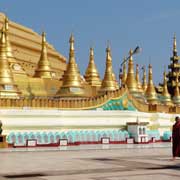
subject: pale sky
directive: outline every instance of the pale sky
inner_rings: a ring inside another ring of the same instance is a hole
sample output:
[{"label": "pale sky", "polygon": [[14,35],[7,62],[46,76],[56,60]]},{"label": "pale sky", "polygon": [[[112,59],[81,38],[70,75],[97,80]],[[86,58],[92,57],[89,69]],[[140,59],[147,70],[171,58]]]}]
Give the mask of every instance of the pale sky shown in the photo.
[{"label": "pale sky", "polygon": [[84,74],[89,60],[89,47],[93,45],[95,53],[95,62],[102,78],[103,78],[105,65],[105,49],[107,45],[107,41],[110,41],[114,70],[118,78],[118,70],[124,56],[127,56],[130,48],[134,49],[137,45],[142,48],[142,52],[139,54],[134,56],[134,61],[140,65],[147,65],[151,63],[153,67],[153,78],[156,85],[163,79],[162,75],[165,67],[170,63],[170,57],[172,54],[172,44],[174,32],[176,33],[177,39],[177,48],[180,52],[180,0],[169,1],[171,0],[125,0],[54,0],[0,0],[0,11],[6,13],[11,20],[31,28],[37,32],[46,31],[47,35],[47,40],[63,55],[68,58],[69,45],[68,42],[71,32],[73,32],[75,39],[76,60],[82,75]]}]

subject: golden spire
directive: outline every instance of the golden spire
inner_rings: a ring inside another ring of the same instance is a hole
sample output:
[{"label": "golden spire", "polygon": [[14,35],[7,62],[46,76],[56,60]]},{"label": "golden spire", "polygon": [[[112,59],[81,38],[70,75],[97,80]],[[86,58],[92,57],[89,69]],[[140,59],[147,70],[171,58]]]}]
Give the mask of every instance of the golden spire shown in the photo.
[{"label": "golden spire", "polygon": [[168,91],[167,84],[166,73],[164,70],[164,79],[163,88],[162,97],[162,101],[165,105],[169,105],[172,104],[171,101],[171,97]]},{"label": "golden spire", "polygon": [[94,52],[93,48],[90,48],[90,52],[89,61],[88,68],[87,66],[86,72],[84,76],[85,80],[87,81],[89,85],[94,86],[101,86],[101,82],[99,74],[94,61]]},{"label": "golden spire", "polygon": [[6,51],[8,60],[10,64],[12,63],[16,63],[15,57],[14,57],[12,48],[9,38],[9,20],[7,16],[5,18],[5,24],[4,22],[5,30],[6,44]]},{"label": "golden spire", "polygon": [[124,61],[123,65],[123,69],[122,80],[122,85],[125,85],[126,83],[127,74],[126,67],[126,62],[124,62],[126,59],[126,57],[124,57],[123,63]]},{"label": "golden spire", "polygon": [[34,77],[47,78],[52,78],[52,71],[50,63],[48,59],[47,51],[46,36],[45,32],[43,32],[42,35],[42,44],[41,55],[38,63],[37,68],[35,71]]},{"label": "golden spire", "polygon": [[117,84],[114,73],[112,67],[112,60],[110,47],[108,46],[106,49],[106,66],[104,78],[102,82],[101,90],[99,91],[112,91],[117,89]]},{"label": "golden spire", "polygon": [[136,80],[137,84],[138,92],[143,93],[142,85],[139,78],[139,67],[137,63],[136,66]]},{"label": "golden spire", "polygon": [[126,84],[130,92],[137,92],[137,83],[134,76],[134,68],[132,55],[133,51],[131,50],[130,49],[129,55],[128,70],[128,72],[126,80]]},{"label": "golden spire", "polygon": [[142,87],[144,91],[145,93],[147,88],[146,75],[146,70],[144,65],[143,67],[143,77],[142,81],[143,79]]},{"label": "golden spire", "polygon": [[180,99],[179,86],[178,73],[176,73],[176,85],[174,91],[173,101],[175,104],[180,105]]},{"label": "golden spire", "polygon": [[173,55],[176,56],[177,56],[177,47],[176,38],[176,34],[174,34],[173,41]]},{"label": "golden spire", "polygon": [[20,95],[19,94],[17,87],[14,83],[13,76],[11,70],[9,66],[9,63],[7,57],[7,47],[5,31],[5,27],[3,27],[1,32],[0,47],[0,96],[3,97],[7,97],[16,98]]},{"label": "golden spire", "polygon": [[59,91],[58,90],[57,96],[84,96],[84,91],[83,86],[81,82],[81,76],[79,72],[79,69],[77,65],[75,60],[74,45],[74,38],[72,34],[71,34],[69,42],[70,44],[69,57],[69,61],[67,65],[67,68],[64,74],[63,79],[63,84]]},{"label": "golden spire", "polygon": [[148,85],[146,91],[146,95],[147,101],[151,104],[157,104],[157,99],[158,101],[157,96],[157,94],[153,83],[152,72],[152,67],[149,63],[149,70]]}]

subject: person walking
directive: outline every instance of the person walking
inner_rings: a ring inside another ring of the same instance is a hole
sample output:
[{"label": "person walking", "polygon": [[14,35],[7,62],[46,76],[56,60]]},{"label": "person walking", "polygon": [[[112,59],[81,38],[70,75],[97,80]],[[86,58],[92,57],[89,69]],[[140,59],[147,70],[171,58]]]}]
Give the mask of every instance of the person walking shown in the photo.
[{"label": "person walking", "polygon": [[171,160],[175,160],[177,158],[175,157],[180,157],[180,118],[178,117],[176,117],[175,120],[175,124],[173,125],[172,134],[172,140],[173,140],[172,145],[172,149],[173,159]]}]

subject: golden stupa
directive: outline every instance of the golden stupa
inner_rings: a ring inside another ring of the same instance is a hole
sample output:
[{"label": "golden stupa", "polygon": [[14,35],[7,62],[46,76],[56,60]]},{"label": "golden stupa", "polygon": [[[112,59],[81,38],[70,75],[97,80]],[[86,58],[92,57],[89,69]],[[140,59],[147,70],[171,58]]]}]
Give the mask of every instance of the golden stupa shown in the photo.
[{"label": "golden stupa", "polygon": [[142,87],[144,91],[145,93],[147,88],[146,74],[146,70],[144,65],[143,68],[143,74],[142,83]]},{"label": "golden stupa", "polygon": [[153,75],[152,72],[152,66],[153,65],[149,64],[149,70],[148,83],[147,88],[145,93],[147,101],[152,104],[157,104],[158,102],[157,95],[154,85],[152,75]]},{"label": "golden stupa", "polygon": [[92,86],[99,87],[101,86],[101,82],[99,74],[94,61],[94,52],[93,48],[90,48],[89,63],[85,73],[84,77],[87,83]]},{"label": "golden stupa", "polygon": [[57,97],[59,96],[63,97],[74,96],[85,96],[85,94],[83,84],[78,66],[76,63],[75,58],[74,42],[74,38],[72,34],[71,35],[69,41],[70,45],[69,54],[69,60],[66,71],[65,72],[63,76],[63,83],[60,89],[57,93]]},{"label": "golden stupa", "polygon": [[3,27],[1,31],[0,46],[0,95],[1,97],[10,98],[18,98],[20,94],[20,91],[18,90],[17,86],[14,81],[12,72],[9,65],[7,54],[7,49],[6,34],[5,27]]},{"label": "golden stupa", "polygon": [[128,69],[128,71],[126,80],[126,84],[130,92],[134,93],[138,92],[137,84],[134,73],[134,67],[132,55],[133,51],[131,50],[130,50],[129,54],[130,58],[129,56]]},{"label": "golden stupa", "polygon": [[140,65],[136,64],[136,74],[135,78],[136,76],[137,89],[139,93],[143,93],[144,92],[142,88],[142,85],[139,78],[139,66]]},{"label": "golden stupa", "polygon": [[50,62],[49,62],[47,53],[46,40],[45,34],[43,31],[42,36],[42,49],[40,59],[38,63],[37,67],[35,71],[34,77],[47,78],[52,78],[53,76],[53,72],[51,68]]},{"label": "golden stupa", "polygon": [[113,91],[117,89],[117,87],[118,89],[117,84],[114,72],[113,73],[112,62],[111,50],[109,46],[106,49],[106,67],[104,76],[101,87],[100,92]]},{"label": "golden stupa", "polygon": [[166,105],[172,105],[171,98],[171,96],[168,91],[167,84],[166,72],[164,70],[164,80],[163,87],[162,98],[162,102]]}]

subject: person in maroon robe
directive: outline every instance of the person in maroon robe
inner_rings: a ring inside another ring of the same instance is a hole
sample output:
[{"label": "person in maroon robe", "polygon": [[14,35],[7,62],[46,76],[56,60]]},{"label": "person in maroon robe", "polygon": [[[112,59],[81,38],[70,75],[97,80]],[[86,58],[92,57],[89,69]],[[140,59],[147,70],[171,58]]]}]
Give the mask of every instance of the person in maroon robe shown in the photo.
[{"label": "person in maroon robe", "polygon": [[178,117],[176,117],[175,120],[175,124],[173,125],[172,134],[172,141],[173,139],[172,147],[173,159],[174,161],[176,157],[180,157],[180,118]]}]

